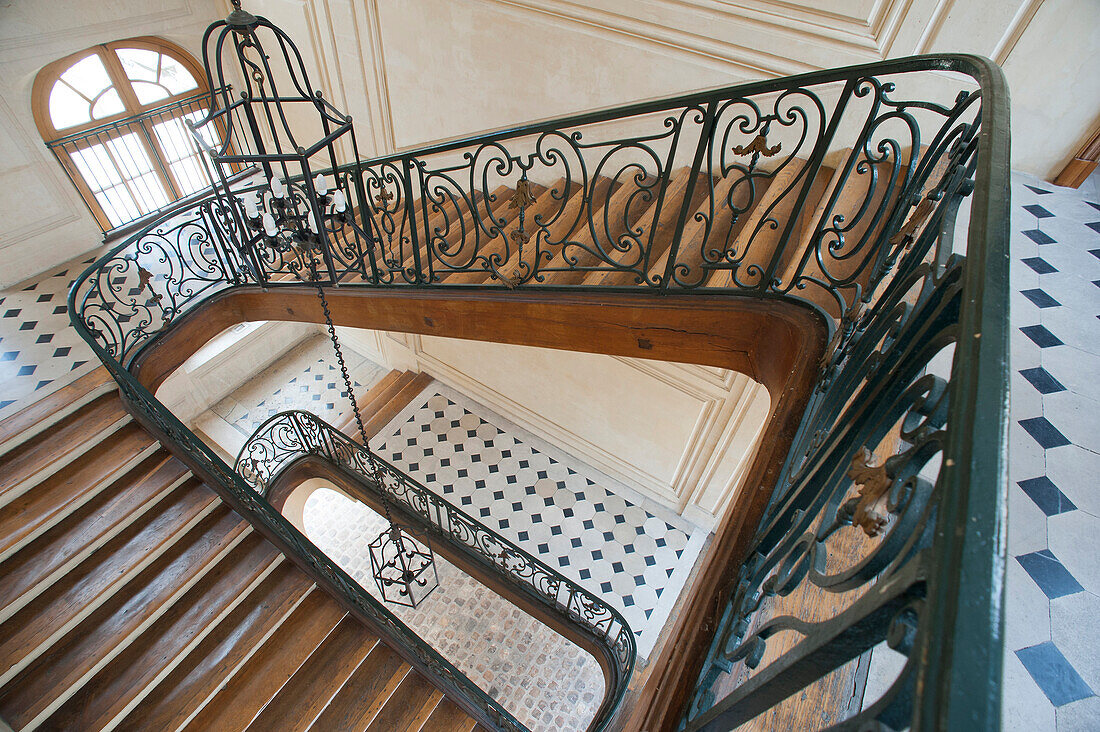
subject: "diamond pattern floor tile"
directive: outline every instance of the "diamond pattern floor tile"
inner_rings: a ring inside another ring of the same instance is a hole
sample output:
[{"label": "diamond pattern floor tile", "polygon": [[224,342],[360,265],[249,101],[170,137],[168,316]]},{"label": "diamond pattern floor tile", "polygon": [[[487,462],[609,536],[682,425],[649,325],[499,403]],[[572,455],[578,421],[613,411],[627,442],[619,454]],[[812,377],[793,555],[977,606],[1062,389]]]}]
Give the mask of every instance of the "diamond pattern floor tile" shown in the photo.
[{"label": "diamond pattern floor tile", "polygon": [[[1028,269],[1013,268],[1014,296],[1026,306],[1011,314],[1019,336],[1012,337],[1013,381],[1013,437],[1010,449],[1009,546],[1016,569],[1008,572],[1007,586],[1008,619],[1003,700],[1005,728],[1076,731],[1082,712],[1098,699],[1081,671],[1100,677],[1092,660],[1098,654],[1095,639],[1083,630],[1081,619],[1100,615],[1096,559],[1100,554],[1095,472],[1100,464],[1095,437],[1098,389],[1096,359],[1100,349],[1100,291],[1091,284],[1100,277],[1100,260],[1095,213],[1100,204],[1082,201],[1078,193],[1014,176],[1013,197],[1021,202],[1013,213],[1012,257]],[[1061,617],[1062,626],[1054,633],[1052,617]],[[1076,621],[1067,623],[1063,617],[1070,608]]]},{"label": "diamond pattern floor tile", "polygon": [[0,410],[16,411],[24,401],[50,385],[66,383],[76,375],[90,369],[96,361],[93,353],[71,326],[65,301],[74,278],[93,260],[84,258],[66,264],[34,279],[0,292]]},{"label": "diamond pattern floor tile", "polygon": [[609,481],[590,468],[527,435],[479,405],[433,384],[371,442],[379,454],[544,562],[603,597],[620,611],[637,636],[640,654],[645,657],[668,618],[668,613],[698,555],[705,533],[654,507],[644,507],[608,487]]}]

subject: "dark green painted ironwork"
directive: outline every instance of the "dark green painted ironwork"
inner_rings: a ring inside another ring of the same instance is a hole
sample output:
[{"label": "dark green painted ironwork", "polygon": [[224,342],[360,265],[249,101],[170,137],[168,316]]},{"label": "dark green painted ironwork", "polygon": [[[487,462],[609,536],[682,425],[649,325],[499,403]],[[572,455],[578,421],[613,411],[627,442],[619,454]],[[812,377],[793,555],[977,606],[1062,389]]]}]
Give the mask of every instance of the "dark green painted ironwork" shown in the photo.
[{"label": "dark green painted ironwork", "polygon": [[256,429],[240,450],[234,468],[263,497],[280,476],[302,458],[322,458],[336,466],[381,501],[389,505],[417,530],[427,529],[437,546],[445,543],[530,600],[542,605],[549,613],[574,629],[600,650],[609,678],[608,690],[591,726],[600,730],[612,719],[626,692],[636,657],[636,644],[630,626],[614,608],[457,507],[311,413],[297,410],[275,414]]},{"label": "dark green painted ironwork", "polygon": [[[700,294],[799,301],[823,315],[834,342],[744,565],[729,568],[730,597],[683,719],[684,729],[725,729],[766,709],[867,649],[886,641],[909,657],[907,665],[885,696],[839,725],[920,729],[993,729],[998,727],[1004,580],[1008,324],[1008,95],[1000,70],[985,58],[946,55],[917,57],[735,86],[529,125],[358,163],[330,172],[366,191],[357,214],[371,217],[378,240],[326,253],[334,265],[325,284],[357,288],[425,287],[577,292],[592,287],[547,283],[554,272],[625,272],[627,284],[597,287],[601,293]],[[248,517],[283,532],[358,605],[377,609],[218,458],[134,381],[126,368],[187,310],[228,288],[260,285],[275,290],[303,266],[293,251],[277,251],[238,233],[239,214],[208,198],[134,236],[97,261],[79,278],[69,296],[72,323],[116,376],[137,411],[161,425],[253,512]],[[673,255],[660,271],[651,232],[630,228],[614,239],[596,181],[602,177],[636,184],[635,205],[667,206],[670,175],[685,165],[705,194],[700,209],[676,211]],[[588,205],[575,221],[559,222],[568,188],[545,191],[557,213],[526,218],[532,237],[517,273],[500,270],[508,256],[486,254],[485,242],[507,235],[491,190],[520,179],[577,184]],[[861,450],[878,451],[885,491],[876,540],[842,571],[826,570],[831,542],[864,517],[850,474]],[[835,619],[822,623],[768,615],[768,599],[800,588],[864,592]],[[715,229],[702,249],[690,250],[680,236],[688,224],[712,229],[720,206],[746,217],[786,165],[795,174],[752,231],[738,239]],[[812,211],[809,188],[826,162],[837,168],[838,187]],[[763,664],[769,639],[785,628],[805,636],[792,649]],[[450,271],[480,271],[496,276],[483,286],[440,282]],[[955,232],[959,203],[970,197],[965,243]],[[753,250],[767,233],[778,233],[778,246],[764,257]],[[855,190],[857,206],[840,210],[837,196]],[[449,669],[446,681],[484,705]],[[707,280],[727,272],[733,284],[716,289]],[[736,193],[719,198],[720,182]]]}]

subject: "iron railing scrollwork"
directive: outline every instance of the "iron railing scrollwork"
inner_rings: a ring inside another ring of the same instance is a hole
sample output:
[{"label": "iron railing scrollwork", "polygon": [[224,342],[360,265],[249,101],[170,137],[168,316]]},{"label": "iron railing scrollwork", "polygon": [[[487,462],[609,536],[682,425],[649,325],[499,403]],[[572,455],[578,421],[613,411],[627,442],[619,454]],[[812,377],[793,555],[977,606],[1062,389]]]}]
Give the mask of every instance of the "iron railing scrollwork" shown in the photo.
[{"label": "iron railing scrollwork", "polygon": [[382,603],[371,596],[334,561],[319,549],[246,482],[240,474],[233,470],[208,446],[181,422],[127,370],[123,368],[95,340],[88,341],[118,383],[121,395],[128,405],[156,435],[184,452],[192,466],[205,480],[213,481],[230,495],[238,511],[254,524],[260,525],[306,565],[313,577],[335,592],[361,616],[367,618],[389,643],[412,654],[415,666],[428,675],[449,696],[473,705],[478,712],[474,716],[480,723],[511,732],[524,732],[527,728],[451,663],[423,641]]},{"label": "iron railing scrollwork", "polygon": [[486,526],[378,456],[373,456],[382,483],[377,483],[365,448],[316,416],[303,410],[278,413],[261,424],[240,450],[234,467],[262,497],[287,468],[303,457],[319,457],[347,470],[362,487],[381,499],[383,492],[391,505],[417,522],[416,529],[429,529],[435,543],[444,542],[501,579],[506,586],[541,604],[547,611],[586,637],[590,643],[602,649],[604,660],[610,671],[604,702],[589,729],[604,729],[623,699],[636,657],[636,644],[630,627],[613,607]]},{"label": "iron railing scrollwork", "polygon": [[[831,337],[814,390],[743,564],[729,569],[727,600],[682,721],[685,729],[724,729],[762,712],[779,715],[785,698],[878,644],[890,645],[907,657],[889,692],[837,723],[919,729],[996,727],[999,711],[1007,377],[1008,103],[1003,77],[991,61],[969,56],[943,55],[897,60],[734,86],[518,127],[341,167],[328,175],[361,175],[358,215],[375,238],[329,253],[322,284],[353,288],[510,288],[535,291],[725,295],[796,302],[822,314]],[[87,269],[69,294],[72,323],[116,376],[137,413],[172,426],[171,439],[255,510],[253,521],[278,522],[265,501],[133,381],[127,368],[188,311],[218,293],[241,286],[279,287],[297,283],[293,261],[255,245],[208,196],[129,238]],[[964,242],[954,219],[969,198]],[[828,617],[804,613],[809,606],[834,607]],[[368,605],[350,586],[350,601]]]}]

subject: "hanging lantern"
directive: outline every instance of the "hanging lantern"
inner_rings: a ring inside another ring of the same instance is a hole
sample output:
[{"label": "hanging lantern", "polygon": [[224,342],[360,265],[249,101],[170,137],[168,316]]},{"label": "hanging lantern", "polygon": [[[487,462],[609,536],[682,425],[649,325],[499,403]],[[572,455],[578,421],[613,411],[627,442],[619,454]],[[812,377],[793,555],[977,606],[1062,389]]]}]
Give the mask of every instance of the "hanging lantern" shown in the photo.
[{"label": "hanging lantern", "polygon": [[410,530],[393,523],[369,545],[372,573],[385,601],[414,608],[439,585],[438,577],[428,537],[424,532],[418,536]]},{"label": "hanging lantern", "polygon": [[[388,527],[369,545],[372,573],[384,601],[415,608],[439,583],[428,535],[398,526],[391,517],[387,489],[376,459],[371,450],[325,294],[325,284],[338,285],[341,278],[354,271],[378,281],[374,256],[376,237],[358,223],[348,202],[358,200],[360,212],[370,212],[363,187],[351,118],[336,110],[310,85],[300,53],[288,35],[267,20],[242,10],[240,0],[232,0],[234,9],[227,19],[212,24],[203,36],[203,59],[210,88],[222,90],[211,113],[197,124],[188,123],[198,145],[207,154],[210,177],[222,218],[231,220],[230,235],[259,282],[266,284],[268,271],[286,272],[315,287],[373,480],[379,489]],[[238,100],[232,100],[227,90],[234,77],[223,62],[226,55],[245,87]],[[242,169],[253,168],[262,179],[231,188],[231,178]],[[341,171],[337,171],[337,145],[347,142],[352,162]],[[307,147],[301,143],[290,122],[312,128],[314,142]],[[249,141],[244,151],[229,145],[236,129]],[[276,42],[274,56],[263,48],[262,35]],[[248,482],[259,479],[256,466],[245,465]],[[288,81],[294,93],[279,92],[277,81]]]},{"label": "hanging lantern", "polygon": [[[195,123],[187,122],[196,143],[208,158],[207,170],[217,200],[217,213],[257,281],[265,285],[273,274],[302,274],[302,243],[318,253],[318,275],[331,285],[355,275],[367,281],[378,282],[377,247],[351,117],[336,109],[311,84],[300,52],[286,33],[266,19],[241,10],[240,0],[232,0],[234,10],[226,19],[212,24],[203,37],[203,61],[210,89],[217,89],[211,114]],[[232,96],[233,85],[242,86],[238,99]],[[256,173],[241,182],[238,174],[249,171]],[[349,163],[339,169],[341,151]]]}]

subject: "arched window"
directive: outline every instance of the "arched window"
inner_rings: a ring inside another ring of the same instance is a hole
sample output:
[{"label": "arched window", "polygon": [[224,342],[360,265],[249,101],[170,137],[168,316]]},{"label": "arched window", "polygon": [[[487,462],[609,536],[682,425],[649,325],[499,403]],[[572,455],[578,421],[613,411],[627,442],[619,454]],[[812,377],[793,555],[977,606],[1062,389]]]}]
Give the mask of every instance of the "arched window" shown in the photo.
[{"label": "arched window", "polygon": [[197,120],[204,116],[211,100],[202,68],[186,51],[161,38],[141,37],[94,46],[49,64],[36,75],[33,92],[33,111],[42,136],[58,158],[104,231],[122,226],[209,185],[204,160],[194,146],[184,120]]}]

